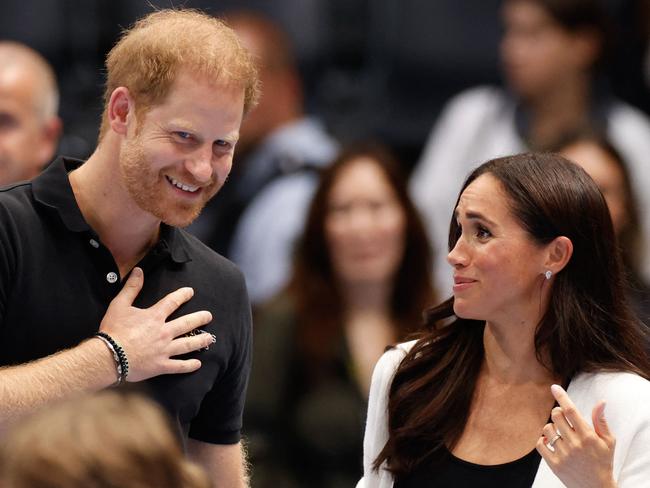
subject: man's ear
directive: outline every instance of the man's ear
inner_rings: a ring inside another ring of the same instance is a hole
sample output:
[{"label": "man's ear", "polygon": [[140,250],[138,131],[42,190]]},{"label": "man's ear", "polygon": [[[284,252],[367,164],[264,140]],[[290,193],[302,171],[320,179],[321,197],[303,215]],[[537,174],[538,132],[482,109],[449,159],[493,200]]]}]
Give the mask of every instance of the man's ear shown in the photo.
[{"label": "man's ear", "polygon": [[34,174],[38,174],[46,164],[52,160],[56,153],[63,126],[62,120],[58,116],[54,116],[45,121],[40,129],[40,136],[36,142],[35,140],[33,144],[37,144],[37,166]]},{"label": "man's ear", "polygon": [[547,253],[545,265],[545,270],[549,270],[554,274],[556,274],[564,268],[568,264],[573,252],[573,245],[570,239],[564,236],[559,236],[547,245]]},{"label": "man's ear", "polygon": [[122,135],[126,135],[130,119],[134,117],[134,110],[135,106],[134,101],[130,94],[129,90],[125,87],[118,87],[111,94],[108,104],[108,121],[111,128],[114,132]]},{"label": "man's ear", "polygon": [[601,55],[603,49],[601,36],[594,29],[588,28],[583,28],[574,34],[573,43],[571,50],[577,64],[583,69],[588,69],[594,65]]}]

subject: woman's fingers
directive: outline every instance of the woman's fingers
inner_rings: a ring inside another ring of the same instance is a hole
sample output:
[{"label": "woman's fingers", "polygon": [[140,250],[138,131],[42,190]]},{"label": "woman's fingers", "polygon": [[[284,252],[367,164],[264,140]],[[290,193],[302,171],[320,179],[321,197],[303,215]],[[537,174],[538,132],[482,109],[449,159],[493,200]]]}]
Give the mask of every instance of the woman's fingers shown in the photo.
[{"label": "woman's fingers", "polygon": [[579,412],[577,408],[564,389],[559,385],[551,385],[551,391],[559,406],[561,407],[563,415],[573,429],[574,430],[581,435],[591,430],[591,428]]},{"label": "woman's fingers", "polygon": [[609,428],[609,426],[605,417],[605,407],[606,405],[604,401],[600,401],[594,408],[592,411],[592,421],[596,434],[608,444],[608,445],[613,447],[615,443],[615,439]]}]

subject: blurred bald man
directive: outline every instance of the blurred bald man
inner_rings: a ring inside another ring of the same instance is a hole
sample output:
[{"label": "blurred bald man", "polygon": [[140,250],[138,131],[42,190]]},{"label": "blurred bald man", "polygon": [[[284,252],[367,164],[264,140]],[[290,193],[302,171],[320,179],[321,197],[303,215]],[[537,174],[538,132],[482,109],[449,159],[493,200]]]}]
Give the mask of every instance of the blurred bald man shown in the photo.
[{"label": "blurred bald man", "polygon": [[58,116],[59,94],[53,70],[44,58],[34,50],[22,44],[11,41],[0,41],[0,186],[33,178],[54,157],[63,124]]}]

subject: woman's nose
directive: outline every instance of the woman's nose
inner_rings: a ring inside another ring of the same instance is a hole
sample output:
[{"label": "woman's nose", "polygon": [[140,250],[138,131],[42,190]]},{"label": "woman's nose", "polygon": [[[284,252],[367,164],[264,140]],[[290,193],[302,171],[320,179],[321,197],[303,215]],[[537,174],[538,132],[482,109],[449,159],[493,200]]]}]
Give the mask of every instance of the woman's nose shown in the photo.
[{"label": "woman's nose", "polygon": [[456,242],[454,246],[447,256],[447,260],[449,264],[453,267],[465,266],[468,261],[468,256],[467,251],[464,244],[461,236]]}]

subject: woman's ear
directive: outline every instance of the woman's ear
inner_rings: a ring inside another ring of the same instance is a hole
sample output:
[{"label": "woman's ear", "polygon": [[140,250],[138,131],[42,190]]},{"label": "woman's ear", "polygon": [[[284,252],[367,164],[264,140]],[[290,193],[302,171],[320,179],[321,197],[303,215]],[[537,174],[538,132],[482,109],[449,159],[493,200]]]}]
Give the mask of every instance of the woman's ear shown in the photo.
[{"label": "woman's ear", "polygon": [[556,274],[566,266],[572,256],[573,250],[573,245],[570,239],[564,236],[559,236],[547,245],[547,253],[545,265],[545,270],[549,270],[554,274]]}]

